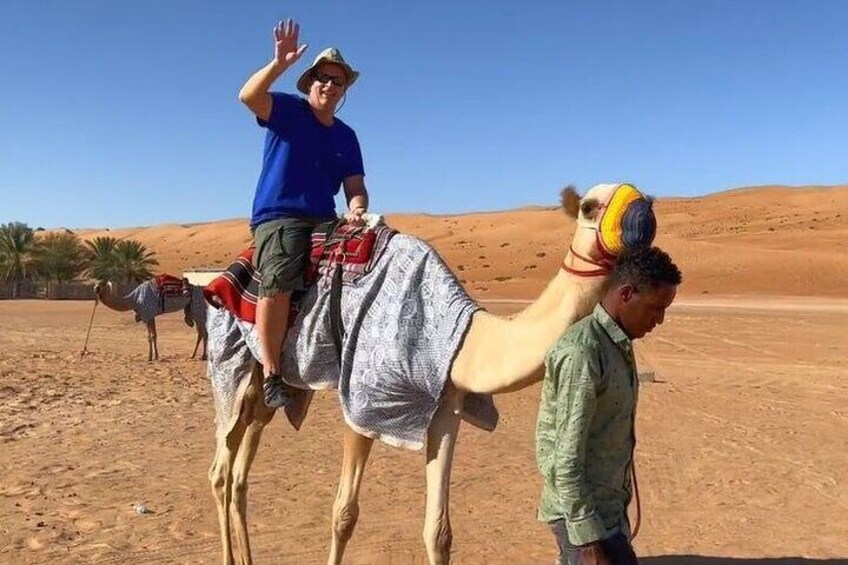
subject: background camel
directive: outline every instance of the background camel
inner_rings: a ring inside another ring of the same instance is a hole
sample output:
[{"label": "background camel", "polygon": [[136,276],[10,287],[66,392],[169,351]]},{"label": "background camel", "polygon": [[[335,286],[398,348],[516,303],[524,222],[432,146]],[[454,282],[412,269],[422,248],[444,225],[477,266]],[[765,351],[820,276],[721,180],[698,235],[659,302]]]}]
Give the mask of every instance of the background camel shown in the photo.
[{"label": "background camel", "polygon": [[194,327],[197,333],[197,338],[191,358],[195,358],[199,347],[202,342],[202,360],[207,360],[207,346],[208,336],[206,328],[206,304],[201,287],[184,282],[184,292],[174,296],[164,296],[155,278],[142,283],[126,296],[117,294],[112,283],[99,283],[94,287],[96,299],[112,310],[121,311],[134,310],[136,321],[144,322],[147,328],[148,350],[148,361],[159,358],[157,335],[155,319],[159,315],[183,310],[185,323],[190,327]]},{"label": "background camel", "polygon": [[[396,317],[404,322],[427,316],[427,309],[435,309],[442,323],[415,334],[416,324],[404,344],[412,346],[420,341],[439,345],[439,331],[446,335],[447,348],[433,347],[427,351],[435,360],[431,365],[413,366],[418,372],[410,380],[426,375],[425,391],[435,388],[435,395],[421,394],[420,387],[407,395],[393,380],[394,362],[405,363],[403,347],[397,360],[378,338],[382,328],[376,324],[344,337],[354,345],[341,352],[341,372],[312,381],[301,353],[321,338],[309,311],[322,309],[322,295],[314,287],[307,295],[306,315],[299,317],[286,342],[283,364],[288,382],[306,388],[338,387],[347,429],[345,434],[343,462],[339,487],[333,509],[330,563],[339,563],[358,518],[358,496],[365,466],[374,438],[403,447],[420,447],[419,436],[426,435],[427,498],[423,536],[430,563],[448,563],[452,538],[448,507],[450,470],[460,417],[486,428],[494,428],[489,394],[514,391],[541,379],[545,354],[569,325],[590,312],[601,296],[610,267],[623,250],[651,244],[656,228],[651,204],[631,185],[597,185],[580,201],[572,191],[563,194],[563,205],[579,224],[561,268],[540,297],[522,312],[507,320],[483,312],[467,297],[452,274],[428,245],[409,236],[394,236],[384,260],[386,270],[368,275],[387,279],[392,292],[405,293],[404,280],[415,279],[411,294],[402,295]],[[218,509],[224,563],[234,563],[231,528],[237,538],[239,563],[252,563],[246,517],[248,472],[258,447],[262,429],[274,415],[262,402],[261,369],[249,344],[252,334],[225,309],[210,311],[209,333],[211,337],[209,371],[215,396],[217,419],[217,451],[209,474]],[[367,316],[385,306],[378,301],[361,309],[361,297],[351,289],[342,295],[343,310],[347,301],[346,327],[356,316]],[[285,410],[290,421],[298,428],[308,407],[308,396],[301,395]],[[417,263],[408,259],[415,249],[431,258],[422,278],[416,279]],[[407,434],[383,423],[407,422],[410,418],[424,426]],[[404,330],[388,317],[379,318],[392,336]],[[367,350],[378,361],[370,365],[355,356],[358,350]],[[378,369],[373,375],[352,373],[349,368],[361,365]],[[391,403],[381,403],[381,395],[392,394]],[[332,374],[334,368],[328,363],[320,369]],[[363,385],[372,376],[373,389]]]}]

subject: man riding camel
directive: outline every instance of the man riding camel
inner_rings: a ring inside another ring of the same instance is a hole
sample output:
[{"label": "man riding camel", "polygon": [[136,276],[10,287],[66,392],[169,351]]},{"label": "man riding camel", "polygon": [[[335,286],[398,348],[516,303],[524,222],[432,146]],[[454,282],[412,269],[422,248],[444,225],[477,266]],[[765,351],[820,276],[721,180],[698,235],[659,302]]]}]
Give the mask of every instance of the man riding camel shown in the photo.
[{"label": "man riding camel", "polygon": [[336,219],[334,196],[343,185],[349,209],[344,216],[347,222],[360,223],[368,207],[368,195],[364,181],[364,170],[360,146],[354,130],[334,115],[338,105],[360,75],[344,59],[338,49],[330,47],[318,54],[312,65],[303,72],[297,82],[297,88],[306,98],[280,92],[268,92],[274,81],[299,60],[308,45],[298,45],[299,25],[290,19],[274,27],[275,50],[273,59],[249,78],[240,91],[239,98],[256,116],[258,124],[266,130],[262,167],[254,198],[250,225],[256,248],[255,262],[261,277],[256,323],[264,373],[264,392],[266,405],[273,408],[283,407],[288,400],[280,373],[280,355],[287,331],[291,292],[303,289],[303,278],[308,262],[312,230],[317,224]]}]

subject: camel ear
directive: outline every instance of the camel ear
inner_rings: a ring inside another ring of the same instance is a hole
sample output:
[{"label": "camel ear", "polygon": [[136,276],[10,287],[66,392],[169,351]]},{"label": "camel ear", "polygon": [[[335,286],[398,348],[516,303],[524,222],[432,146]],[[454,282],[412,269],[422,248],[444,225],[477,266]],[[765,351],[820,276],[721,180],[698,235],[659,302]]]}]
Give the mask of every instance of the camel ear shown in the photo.
[{"label": "camel ear", "polygon": [[561,204],[566,214],[570,217],[575,219],[578,217],[580,200],[580,196],[578,195],[574,186],[570,185],[561,191]]}]

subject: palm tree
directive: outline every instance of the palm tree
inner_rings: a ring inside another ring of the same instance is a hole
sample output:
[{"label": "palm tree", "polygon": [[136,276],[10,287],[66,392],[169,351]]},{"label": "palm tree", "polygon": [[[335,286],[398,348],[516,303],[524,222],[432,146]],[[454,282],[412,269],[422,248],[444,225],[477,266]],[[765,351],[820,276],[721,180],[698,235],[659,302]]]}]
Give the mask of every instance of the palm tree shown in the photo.
[{"label": "palm tree", "polygon": [[152,277],[151,267],[158,265],[158,261],[154,257],[156,252],[148,251],[145,245],[135,240],[120,240],[114,248],[116,274],[123,283],[138,283]]},{"label": "palm tree", "polygon": [[87,250],[77,235],[71,232],[58,233],[54,232],[38,238],[39,244],[39,250],[37,257],[40,267],[38,272],[49,280],[54,280],[60,283],[75,279],[85,270],[88,264]]},{"label": "palm tree", "polygon": [[119,240],[115,237],[101,236],[85,242],[88,249],[88,256],[89,266],[85,273],[91,278],[100,281],[117,281],[117,276],[115,250]]},{"label": "palm tree", "polygon": [[20,285],[22,281],[31,280],[37,275],[37,263],[38,243],[35,238],[34,231],[27,224],[20,222],[11,222],[0,226],[0,280],[13,283],[12,297],[17,298],[20,293]]}]

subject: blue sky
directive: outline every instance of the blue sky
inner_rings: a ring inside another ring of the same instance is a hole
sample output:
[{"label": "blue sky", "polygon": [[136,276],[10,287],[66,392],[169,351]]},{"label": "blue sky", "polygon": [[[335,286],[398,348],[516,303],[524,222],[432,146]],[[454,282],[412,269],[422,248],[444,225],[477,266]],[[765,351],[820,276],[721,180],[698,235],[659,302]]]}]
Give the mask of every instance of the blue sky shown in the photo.
[{"label": "blue sky", "polygon": [[362,74],[339,115],[358,131],[373,208],[383,212],[456,213],[554,203],[562,185],[628,180],[657,196],[692,195],[754,184],[836,184],[848,182],[845,138],[848,134],[848,1],[707,0],[501,2],[494,0],[363,1],[57,0],[4,0],[0,5],[0,222],[22,220],[33,226],[114,227],[193,222],[248,216],[260,164],[263,134],[236,98],[241,84],[272,56],[271,28],[279,18],[297,18],[308,49],[296,68],[281,77],[274,89],[292,92],[297,75],[325,45],[336,45]]}]

